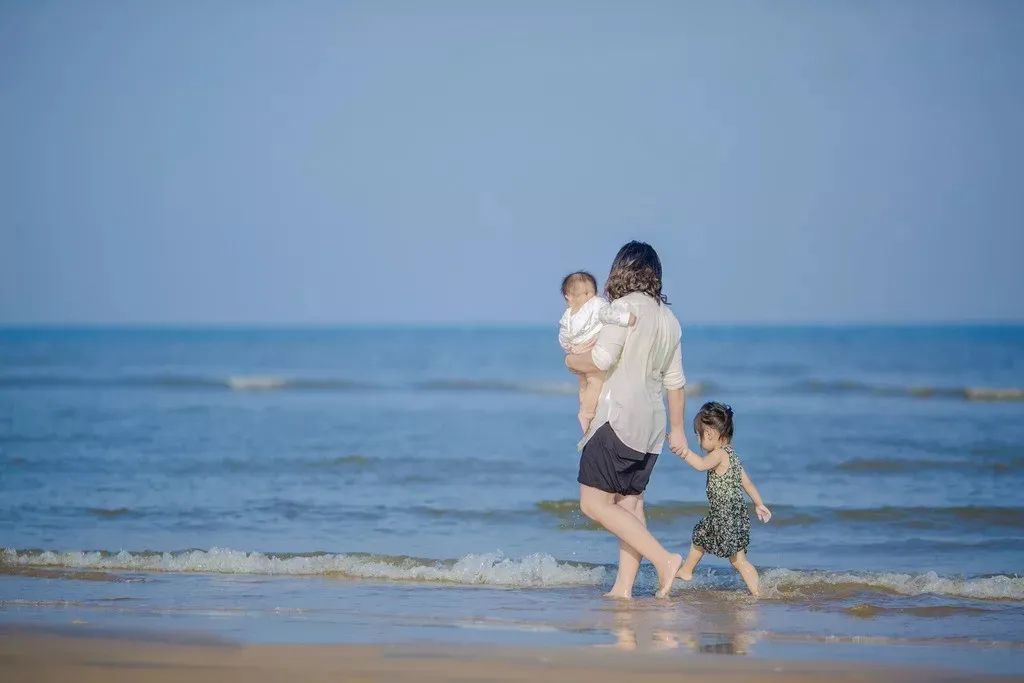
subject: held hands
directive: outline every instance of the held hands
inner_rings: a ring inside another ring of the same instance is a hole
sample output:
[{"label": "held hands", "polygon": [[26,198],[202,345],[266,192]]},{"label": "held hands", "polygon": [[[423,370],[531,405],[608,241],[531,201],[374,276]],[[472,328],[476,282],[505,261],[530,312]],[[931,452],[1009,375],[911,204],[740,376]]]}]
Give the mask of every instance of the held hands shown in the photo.
[{"label": "held hands", "polygon": [[769,508],[762,504],[758,504],[760,505],[756,505],[755,509],[758,519],[763,523],[768,523],[771,518],[772,514]]},{"label": "held hands", "polygon": [[681,430],[672,430],[668,437],[668,444],[671,451],[680,457],[685,458],[686,452],[689,451],[687,440],[684,434]]}]

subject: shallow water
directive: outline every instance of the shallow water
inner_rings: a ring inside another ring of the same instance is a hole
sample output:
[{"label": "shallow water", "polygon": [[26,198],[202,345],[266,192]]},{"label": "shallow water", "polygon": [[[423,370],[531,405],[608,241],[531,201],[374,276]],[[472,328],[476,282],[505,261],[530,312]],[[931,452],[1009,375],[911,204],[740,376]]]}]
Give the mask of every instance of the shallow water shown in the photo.
[{"label": "shallow water", "polygon": [[[936,650],[948,664],[1008,671],[1024,663],[1024,510],[1019,493],[1024,475],[1024,328],[713,328],[684,331],[690,414],[707,397],[727,401],[737,410],[737,450],[776,515],[769,525],[754,524],[750,557],[760,567],[767,597],[756,603],[744,597],[728,564],[712,558],[668,606],[644,596],[628,608],[599,598],[614,574],[615,544],[576,510],[575,396],[551,329],[223,330],[0,330],[0,548],[0,622],[203,629],[249,641],[480,640],[490,642],[614,644],[802,656],[884,645],[896,662]],[[683,550],[704,505],[704,478],[664,454],[647,495],[651,528],[666,545]],[[637,595],[653,593],[653,574],[645,567]]]}]

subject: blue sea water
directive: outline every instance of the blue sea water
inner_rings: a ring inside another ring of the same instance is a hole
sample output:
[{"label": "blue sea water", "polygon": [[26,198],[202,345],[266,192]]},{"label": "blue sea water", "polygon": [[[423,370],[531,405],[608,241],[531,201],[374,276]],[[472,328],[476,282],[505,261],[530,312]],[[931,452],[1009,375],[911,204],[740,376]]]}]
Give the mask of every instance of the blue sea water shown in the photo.
[{"label": "blue sea water", "polygon": [[[772,656],[862,657],[863,647],[874,646],[885,659],[1007,671],[1024,669],[1024,364],[1024,327],[705,327],[684,329],[689,417],[704,399],[725,400],[736,409],[736,448],[775,515],[768,525],[754,524],[750,558],[761,569],[765,598],[747,599],[727,562],[709,558],[692,586],[678,585],[672,601],[654,601],[651,567],[645,567],[632,605],[601,599],[614,574],[617,544],[582,518],[575,507],[578,429],[574,385],[550,328],[150,329],[0,329],[0,619],[0,623],[201,630],[249,641],[369,642],[407,640],[612,644]],[[683,552],[704,506],[704,478],[664,452],[647,493],[650,528],[665,545]]]}]

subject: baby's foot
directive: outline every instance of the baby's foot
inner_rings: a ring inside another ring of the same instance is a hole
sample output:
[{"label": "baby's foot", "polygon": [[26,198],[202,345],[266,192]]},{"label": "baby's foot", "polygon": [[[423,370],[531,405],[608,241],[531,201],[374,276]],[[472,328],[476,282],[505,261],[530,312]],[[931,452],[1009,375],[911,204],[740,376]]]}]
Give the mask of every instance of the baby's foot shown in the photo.
[{"label": "baby's foot", "polygon": [[672,554],[663,566],[663,571],[658,571],[659,579],[659,588],[654,597],[661,598],[668,597],[672,584],[684,561],[682,555],[678,554]]}]

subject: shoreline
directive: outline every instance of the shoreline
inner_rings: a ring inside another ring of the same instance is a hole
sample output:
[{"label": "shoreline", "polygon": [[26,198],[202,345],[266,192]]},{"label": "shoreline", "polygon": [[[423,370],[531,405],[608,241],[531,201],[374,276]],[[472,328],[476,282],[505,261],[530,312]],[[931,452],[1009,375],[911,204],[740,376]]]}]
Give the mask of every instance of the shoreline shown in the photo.
[{"label": "shoreline", "polygon": [[628,676],[631,681],[684,681],[715,680],[724,683],[755,681],[766,683],[823,683],[830,681],[875,683],[878,679],[911,683],[919,681],[1019,681],[1023,678],[937,668],[828,661],[795,661],[666,652],[624,652],[602,647],[531,647],[416,644],[359,645],[351,644],[241,644],[193,633],[167,634],[70,633],[65,629],[13,627],[0,628],[0,661],[9,680],[26,681],[74,680],[83,683],[116,683],[120,681],[177,681],[187,677],[190,683],[243,681],[250,683],[294,678],[305,681],[386,681],[426,683],[453,680],[523,681],[556,680],[568,683],[611,683]]}]

